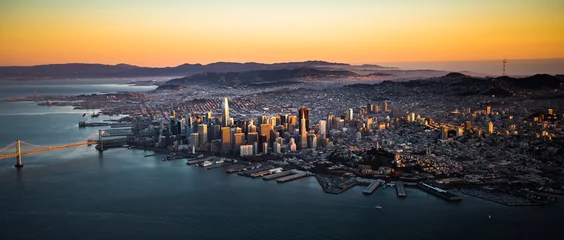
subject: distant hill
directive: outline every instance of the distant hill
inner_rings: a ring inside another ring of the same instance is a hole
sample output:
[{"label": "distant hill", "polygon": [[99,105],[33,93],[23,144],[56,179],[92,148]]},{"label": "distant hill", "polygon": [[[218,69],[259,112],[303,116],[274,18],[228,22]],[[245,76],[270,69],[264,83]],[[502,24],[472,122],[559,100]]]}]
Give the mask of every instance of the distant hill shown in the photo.
[{"label": "distant hill", "polygon": [[298,68],[296,69],[262,70],[258,70],[239,72],[209,72],[201,73],[181,78],[171,80],[165,83],[167,85],[185,85],[206,83],[211,84],[232,85],[255,84],[259,84],[283,82],[290,82],[298,78],[312,77],[313,78],[339,76],[341,77],[346,76],[358,76],[357,74],[349,71],[329,71],[310,68]]},{"label": "distant hill", "polygon": [[121,77],[140,77],[163,76],[183,76],[207,72],[237,72],[259,70],[272,70],[285,69],[308,68],[324,68],[342,66],[351,66],[343,63],[334,63],[322,61],[306,61],[300,62],[275,63],[271,64],[248,62],[250,63],[222,62],[211,63],[206,65],[198,64],[184,64],[174,67],[154,68],[137,66],[125,64],[110,65],[98,64],[73,63],[30,66],[8,66],[0,67],[0,78],[19,79],[66,78],[98,78]]},{"label": "distant hill", "polygon": [[[443,95],[467,96],[474,95],[494,95],[498,97],[505,97],[512,96],[520,92],[533,90],[552,89],[564,89],[564,79],[556,76],[542,74],[521,78],[504,77],[490,78],[482,78],[470,76],[460,73],[453,72],[441,77],[422,80],[416,80],[400,82],[398,81],[384,81],[383,84],[394,86],[398,89],[406,88],[411,89],[416,89],[418,93],[429,93]],[[354,86],[355,87],[365,88],[366,86],[359,86]]]}]

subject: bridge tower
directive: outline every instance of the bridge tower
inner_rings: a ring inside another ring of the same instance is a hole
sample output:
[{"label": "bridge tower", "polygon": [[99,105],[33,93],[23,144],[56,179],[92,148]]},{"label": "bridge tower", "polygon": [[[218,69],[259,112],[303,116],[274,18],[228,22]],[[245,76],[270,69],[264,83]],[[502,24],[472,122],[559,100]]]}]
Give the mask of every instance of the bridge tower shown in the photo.
[{"label": "bridge tower", "polygon": [[99,149],[98,149],[101,153],[104,149],[103,146],[102,131],[103,130],[98,130],[98,137]]},{"label": "bridge tower", "polygon": [[23,166],[22,160],[21,147],[21,140],[17,140],[16,143],[16,149],[17,157],[16,155],[17,161],[15,165],[16,168],[22,168]]}]

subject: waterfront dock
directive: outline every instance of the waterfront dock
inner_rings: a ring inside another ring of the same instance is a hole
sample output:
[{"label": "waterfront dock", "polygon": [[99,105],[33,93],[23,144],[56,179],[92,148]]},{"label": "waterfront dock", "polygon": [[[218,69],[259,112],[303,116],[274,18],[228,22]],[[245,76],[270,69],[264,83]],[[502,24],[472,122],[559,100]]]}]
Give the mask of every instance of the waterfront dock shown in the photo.
[{"label": "waterfront dock", "polygon": [[419,188],[426,192],[446,200],[452,202],[457,202],[461,201],[460,197],[445,190],[430,185],[425,183],[420,182],[418,185]]},{"label": "waterfront dock", "polygon": [[210,157],[208,157],[199,159],[189,160],[187,161],[187,165],[193,165],[202,163],[206,161],[210,160],[210,161],[214,159],[214,157],[212,156]]},{"label": "waterfront dock", "polygon": [[281,172],[266,176],[263,177],[263,180],[270,180],[283,177],[287,176],[292,174],[292,171],[285,171]]},{"label": "waterfront dock", "polygon": [[364,194],[371,194],[381,185],[382,181],[380,180],[375,180],[366,187],[362,192]]},{"label": "waterfront dock", "polygon": [[226,168],[226,173],[230,173],[228,174],[239,172],[246,168],[246,166],[242,164],[236,164],[231,167],[227,169]]},{"label": "waterfront dock", "polygon": [[206,170],[210,170],[218,168],[222,168],[222,167],[226,166],[225,163],[221,163],[219,164],[213,164],[212,166],[206,167]]},{"label": "waterfront dock", "polygon": [[251,174],[262,171],[268,170],[274,167],[267,165],[264,166],[260,164],[253,164],[248,166],[241,171],[237,173],[238,175],[243,176],[251,177]]},{"label": "waterfront dock", "polygon": [[300,173],[299,173],[283,177],[276,180],[279,183],[283,183],[294,180],[308,176],[308,174],[304,172]]},{"label": "waterfront dock", "polygon": [[398,197],[405,197],[407,196],[405,190],[404,183],[401,181],[397,181],[395,185],[396,191],[397,198]]}]

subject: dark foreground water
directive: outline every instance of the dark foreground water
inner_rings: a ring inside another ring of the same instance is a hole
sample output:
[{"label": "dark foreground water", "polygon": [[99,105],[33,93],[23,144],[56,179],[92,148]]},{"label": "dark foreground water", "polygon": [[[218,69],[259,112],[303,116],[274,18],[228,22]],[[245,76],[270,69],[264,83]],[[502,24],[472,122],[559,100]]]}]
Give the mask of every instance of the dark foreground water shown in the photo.
[{"label": "dark foreground water", "polygon": [[[118,148],[105,151],[101,156],[92,146],[69,149],[24,156],[24,168],[18,171],[13,167],[16,159],[0,159],[0,239],[279,239],[509,239],[558,238],[563,235],[559,230],[564,214],[562,204],[545,207],[508,207],[463,195],[461,203],[449,203],[416,189],[407,189],[408,198],[398,199],[393,188],[380,189],[370,196],[363,196],[361,187],[356,187],[340,195],[326,195],[313,177],[281,184],[227,174],[220,169],[208,170],[187,165],[182,160],[163,162],[157,157],[143,157],[150,152]],[[28,142],[43,145],[68,143],[78,141],[95,132],[95,128],[77,129],[77,121],[82,120],[81,113],[67,108],[40,107],[32,103],[0,103],[0,148],[18,138]],[[375,209],[376,204],[382,206],[382,210]]]}]

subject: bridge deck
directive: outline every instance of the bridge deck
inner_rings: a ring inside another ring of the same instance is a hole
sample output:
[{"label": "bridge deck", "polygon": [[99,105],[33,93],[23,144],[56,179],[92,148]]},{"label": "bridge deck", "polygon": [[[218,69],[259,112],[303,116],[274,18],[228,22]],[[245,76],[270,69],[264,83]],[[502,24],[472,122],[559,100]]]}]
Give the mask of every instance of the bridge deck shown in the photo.
[{"label": "bridge deck", "polygon": [[[31,154],[42,152],[58,150],[68,148],[74,147],[83,146],[91,144],[97,144],[97,142],[95,141],[83,141],[85,142],[80,142],[68,144],[63,145],[46,147],[32,150],[24,151],[21,152],[22,155]],[[18,156],[17,152],[13,152],[15,153],[3,154],[5,155],[0,155],[0,159],[14,157]]]}]

